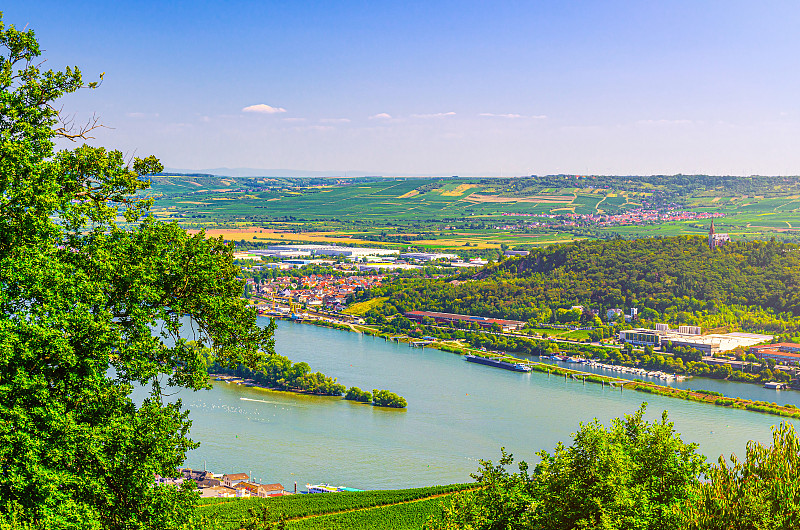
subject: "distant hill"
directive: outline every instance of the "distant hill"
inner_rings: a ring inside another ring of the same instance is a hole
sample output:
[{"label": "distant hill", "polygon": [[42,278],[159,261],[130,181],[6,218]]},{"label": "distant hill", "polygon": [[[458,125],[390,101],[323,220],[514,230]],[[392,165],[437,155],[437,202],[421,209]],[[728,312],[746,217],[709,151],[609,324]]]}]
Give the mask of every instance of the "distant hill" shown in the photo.
[{"label": "distant hill", "polygon": [[340,177],[377,176],[377,174],[363,171],[344,171],[340,170],[320,171],[285,169],[232,168],[220,167],[221,168],[199,169],[191,169],[165,168],[163,174],[179,174],[183,175],[196,174],[235,177],[285,177],[289,178],[306,177]]}]

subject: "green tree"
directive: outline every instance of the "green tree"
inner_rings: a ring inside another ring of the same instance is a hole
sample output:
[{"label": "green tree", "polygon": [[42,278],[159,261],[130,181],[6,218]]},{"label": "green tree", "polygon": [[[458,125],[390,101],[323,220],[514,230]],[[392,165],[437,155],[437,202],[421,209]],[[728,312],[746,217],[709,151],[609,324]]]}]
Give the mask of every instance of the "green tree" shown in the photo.
[{"label": "green tree", "polygon": [[649,423],[643,419],[645,408],[644,404],[635,414],[612,420],[610,427],[605,427],[596,420],[580,427],[570,448],[559,443],[552,454],[542,451],[538,453],[542,461],[529,476],[525,462],[519,463],[519,473],[510,473],[505,469],[513,460],[504,451],[498,467],[484,461],[476,478],[480,489],[476,492],[460,494],[443,507],[441,516],[431,520],[428,527],[434,530],[468,528],[473,530],[516,529],[554,530],[591,529],[682,529],[685,507],[696,497],[700,486],[699,477],[707,467],[703,456],[696,453],[696,444],[684,444],[664,412],[660,421]]},{"label": "green tree", "polygon": [[[150,185],[143,176],[163,169],[155,157],[125,161],[122,153],[84,145],[71,151],[54,151],[56,137],[82,140],[91,128],[72,129],[61,122],[56,103],[60,96],[98,83],[84,84],[78,68],[42,71],[39,46],[34,33],[4,26],[0,20],[0,331],[0,524],[49,528],[182,528],[192,524],[195,495],[189,488],[153,487],[153,474],[171,475],[194,444],[187,436],[191,423],[179,400],[168,403],[161,394],[164,387],[206,388],[208,381],[203,350],[186,343],[188,337],[211,349],[217,363],[258,367],[273,349],[272,326],[260,330],[255,324],[255,313],[239,298],[244,290],[232,258],[232,248],[219,240],[206,240],[203,234],[191,236],[174,224],[160,223],[147,214],[151,202],[136,195]],[[139,405],[130,398],[135,384],[149,389],[149,396]],[[186,324],[190,317],[193,336],[187,337]]]},{"label": "green tree", "polygon": [[699,475],[705,468],[704,457],[696,453],[696,444],[684,444],[664,412],[660,421],[650,423],[644,420],[645,403],[635,414],[612,420],[610,427],[605,427],[596,420],[582,426],[574,436],[574,443],[570,448],[559,443],[552,454],[543,451],[537,454],[543,459],[535,468],[536,485],[533,508],[533,528],[551,529],[594,528],[621,529],[681,529],[682,509],[699,484]]},{"label": "green tree", "polygon": [[723,456],[707,473],[708,481],[700,486],[701,495],[697,501],[687,505],[687,528],[702,530],[785,528],[800,528],[800,440],[793,426],[786,421],[777,427],[773,427],[773,444],[768,447],[754,441],[748,442],[744,462],[732,455],[730,465]]},{"label": "green tree", "polygon": [[496,466],[490,461],[481,460],[479,472],[471,475],[476,481],[477,490],[457,493],[443,505],[441,514],[430,517],[425,530],[514,530],[531,528],[530,509],[533,503],[534,480],[528,473],[528,466],[524,461],[518,464],[519,472],[510,473],[507,468],[513,463],[513,456],[501,448],[501,458]]}]

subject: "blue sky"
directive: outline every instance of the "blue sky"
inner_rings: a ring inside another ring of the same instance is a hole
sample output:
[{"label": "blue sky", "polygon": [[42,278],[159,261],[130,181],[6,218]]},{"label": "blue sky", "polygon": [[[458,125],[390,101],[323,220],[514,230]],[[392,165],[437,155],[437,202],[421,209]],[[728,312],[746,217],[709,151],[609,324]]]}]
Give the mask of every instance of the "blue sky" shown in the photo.
[{"label": "blue sky", "polygon": [[3,4],[4,23],[36,30],[50,68],[79,65],[88,81],[106,72],[102,87],[64,98],[63,107],[81,120],[95,113],[108,128],[98,131],[95,143],[138,155],[155,154],[172,168],[240,167],[369,172],[377,174],[506,175],[561,173],[621,174],[700,173],[729,174],[800,174],[800,4],[794,1],[546,2],[222,2],[107,2],[12,0]]}]

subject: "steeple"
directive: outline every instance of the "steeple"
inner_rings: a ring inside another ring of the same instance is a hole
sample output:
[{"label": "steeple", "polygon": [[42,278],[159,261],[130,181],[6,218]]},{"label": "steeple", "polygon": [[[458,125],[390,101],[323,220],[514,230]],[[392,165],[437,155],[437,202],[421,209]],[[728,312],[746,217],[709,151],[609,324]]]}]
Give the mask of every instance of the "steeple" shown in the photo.
[{"label": "steeple", "polygon": [[714,221],[713,218],[712,219],[709,232],[709,236],[713,236],[715,233]]}]

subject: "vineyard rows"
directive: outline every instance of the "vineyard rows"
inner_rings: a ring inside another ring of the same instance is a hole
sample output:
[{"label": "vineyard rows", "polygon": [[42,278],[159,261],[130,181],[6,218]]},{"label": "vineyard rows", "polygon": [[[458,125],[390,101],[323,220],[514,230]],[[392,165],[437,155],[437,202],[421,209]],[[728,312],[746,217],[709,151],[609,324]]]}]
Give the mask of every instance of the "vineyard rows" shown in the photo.
[{"label": "vineyard rows", "polygon": [[249,516],[249,509],[266,505],[274,520],[278,520],[280,516],[290,519],[340,512],[348,510],[356,510],[412,501],[474,487],[474,484],[458,484],[453,485],[397,490],[383,490],[359,492],[347,492],[328,494],[298,495],[270,498],[237,498],[201,499],[200,513],[210,518],[220,530],[239,528],[242,521]]}]

